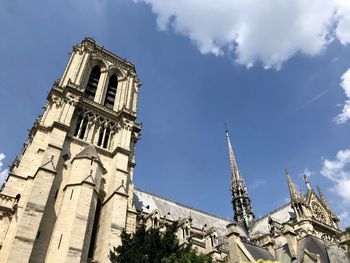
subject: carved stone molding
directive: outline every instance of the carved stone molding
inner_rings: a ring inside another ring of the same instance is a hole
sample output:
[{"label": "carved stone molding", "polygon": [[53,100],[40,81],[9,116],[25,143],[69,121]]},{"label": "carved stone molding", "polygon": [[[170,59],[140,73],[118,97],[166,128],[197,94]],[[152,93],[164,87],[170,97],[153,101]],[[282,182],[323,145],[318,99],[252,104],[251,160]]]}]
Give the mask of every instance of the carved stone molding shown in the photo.
[{"label": "carved stone molding", "polygon": [[81,53],[80,49],[90,53],[94,59],[95,58],[105,60],[106,60],[127,72],[131,72],[135,73],[134,65],[130,63],[107,51],[102,47],[96,44],[94,40],[89,38],[85,38],[79,46],[76,46],[72,48]]}]

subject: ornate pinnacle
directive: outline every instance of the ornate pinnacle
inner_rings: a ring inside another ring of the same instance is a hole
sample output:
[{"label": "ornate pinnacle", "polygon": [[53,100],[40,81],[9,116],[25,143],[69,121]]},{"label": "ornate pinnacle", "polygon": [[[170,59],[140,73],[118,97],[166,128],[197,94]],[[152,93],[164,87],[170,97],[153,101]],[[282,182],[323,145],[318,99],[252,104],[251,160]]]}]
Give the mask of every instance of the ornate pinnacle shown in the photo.
[{"label": "ornate pinnacle", "polygon": [[317,186],[317,187],[321,203],[325,206],[328,211],[332,216],[335,220],[339,221],[338,217],[335,215],[331,208],[326,200],[326,199],[323,193],[318,185]]},{"label": "ornate pinnacle", "polygon": [[328,204],[324,195],[319,186],[317,184],[317,187],[320,199],[323,205],[325,205],[328,210],[331,210],[329,205]]},{"label": "ornate pinnacle", "polygon": [[285,173],[287,177],[288,185],[290,193],[291,199],[291,201],[295,201],[299,199],[299,193],[296,189],[296,186],[294,184],[288,171],[286,167],[285,172]]}]

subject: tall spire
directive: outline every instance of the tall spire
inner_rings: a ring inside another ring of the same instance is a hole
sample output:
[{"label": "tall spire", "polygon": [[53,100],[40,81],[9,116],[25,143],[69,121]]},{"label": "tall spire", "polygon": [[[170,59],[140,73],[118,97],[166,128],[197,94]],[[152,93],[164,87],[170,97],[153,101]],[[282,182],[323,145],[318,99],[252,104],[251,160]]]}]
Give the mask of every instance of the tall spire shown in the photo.
[{"label": "tall spire", "polygon": [[238,180],[240,179],[240,175],[237,163],[235,157],[233,149],[229,135],[228,129],[227,128],[225,123],[225,130],[227,142],[228,146],[230,163],[231,172],[232,178],[231,176],[232,183],[234,180]]},{"label": "tall spire", "polygon": [[237,163],[235,157],[228,130],[227,131],[227,127],[225,131],[228,146],[230,163],[231,173],[231,183],[232,203],[234,211],[234,218],[236,222],[242,223],[248,232],[255,218],[251,204],[251,203],[246,185],[243,179],[240,175]]}]

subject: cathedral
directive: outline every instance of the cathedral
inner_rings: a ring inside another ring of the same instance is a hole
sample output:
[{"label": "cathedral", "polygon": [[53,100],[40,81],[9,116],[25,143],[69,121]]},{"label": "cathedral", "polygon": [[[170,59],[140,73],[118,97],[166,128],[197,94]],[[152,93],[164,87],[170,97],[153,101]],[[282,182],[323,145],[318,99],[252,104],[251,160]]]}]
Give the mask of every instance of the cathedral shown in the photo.
[{"label": "cathedral", "polygon": [[54,83],[48,95],[43,114],[36,119],[21,152],[11,166],[8,177],[0,192],[0,262],[92,262],[109,263],[109,250],[121,244],[120,236],[123,231],[133,233],[137,227],[143,224],[147,227],[163,229],[173,222],[178,221],[177,237],[181,244],[191,243],[200,253],[210,254],[215,262],[226,262],[230,263],[272,261],[285,263],[294,262],[349,263],[350,232],[341,230],[338,217],[332,210],[320,188],[316,193],[305,176],[305,193],[298,191],[287,170],[286,179],[290,193],[290,202],[258,219],[255,217],[247,186],[239,171],[228,130],[226,134],[231,172],[232,203],[234,218],[230,220],[184,205],[138,188],[133,183],[135,163],[135,149],[142,128],[137,118],[140,84],[134,65],[100,46],[91,38],[86,38],[74,47],[62,77]]}]

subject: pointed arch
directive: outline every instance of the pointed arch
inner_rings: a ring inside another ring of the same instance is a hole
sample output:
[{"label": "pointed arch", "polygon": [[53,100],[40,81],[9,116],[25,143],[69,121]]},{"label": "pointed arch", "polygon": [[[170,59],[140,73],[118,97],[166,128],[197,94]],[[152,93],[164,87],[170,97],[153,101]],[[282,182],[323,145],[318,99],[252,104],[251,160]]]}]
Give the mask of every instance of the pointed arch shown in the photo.
[{"label": "pointed arch", "polygon": [[97,88],[101,73],[101,69],[99,65],[95,65],[91,71],[85,90],[84,96],[89,99],[94,100]]},{"label": "pointed arch", "polygon": [[113,74],[109,79],[104,102],[104,106],[113,109],[114,104],[117,91],[118,82],[118,78],[116,74]]}]

